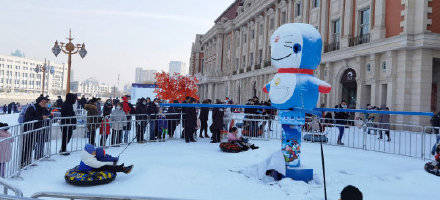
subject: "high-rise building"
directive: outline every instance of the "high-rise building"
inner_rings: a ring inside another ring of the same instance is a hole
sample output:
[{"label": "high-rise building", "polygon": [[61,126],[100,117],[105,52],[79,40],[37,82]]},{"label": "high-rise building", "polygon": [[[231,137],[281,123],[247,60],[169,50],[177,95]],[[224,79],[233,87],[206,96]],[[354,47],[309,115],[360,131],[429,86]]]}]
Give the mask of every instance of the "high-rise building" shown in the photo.
[{"label": "high-rise building", "polygon": [[135,83],[156,82],[155,81],[155,73],[157,73],[157,70],[146,70],[140,67],[137,67],[135,73]]},{"label": "high-rise building", "polygon": [[172,75],[175,73],[180,74],[186,74],[185,71],[185,63],[184,63],[180,61],[170,61],[169,64],[169,74]]},{"label": "high-rise building", "polygon": [[[268,99],[267,95],[260,89],[269,82],[277,71],[271,64],[270,37],[277,28],[286,23],[305,23],[313,25],[322,35],[323,49],[321,63],[314,72],[315,76],[332,84],[332,91],[328,94],[320,95],[319,105],[323,104],[327,107],[332,107],[344,100],[353,108],[365,108],[367,104],[378,106],[387,105],[391,110],[436,112],[440,110],[440,2],[432,0],[251,0],[235,0],[215,21],[215,25],[204,34],[197,35],[192,47],[190,73],[199,78],[199,94],[202,99],[208,98],[212,99],[228,97],[239,103],[244,103],[253,96],[257,96],[264,100]],[[415,122],[430,122],[425,118],[413,117]],[[398,121],[406,120],[398,116]]]},{"label": "high-rise building", "polygon": [[[43,85],[42,80],[43,73],[40,70],[36,72],[37,65],[43,65],[45,61],[24,57],[22,53],[15,52],[14,55],[21,55],[19,56],[0,55],[0,101],[14,101],[29,102],[33,100],[41,94]],[[66,65],[48,61],[49,67],[45,74],[45,89],[44,93],[50,96],[56,96],[60,95],[63,96],[66,89],[67,73],[67,67]]]}]

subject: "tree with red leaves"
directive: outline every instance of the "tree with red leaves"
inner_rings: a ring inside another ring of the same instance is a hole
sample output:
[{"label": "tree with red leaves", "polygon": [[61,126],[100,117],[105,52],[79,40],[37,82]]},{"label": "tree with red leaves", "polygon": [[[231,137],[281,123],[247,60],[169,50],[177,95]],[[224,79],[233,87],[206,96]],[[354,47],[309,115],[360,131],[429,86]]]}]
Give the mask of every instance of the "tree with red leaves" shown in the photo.
[{"label": "tree with red leaves", "polygon": [[184,76],[176,73],[170,77],[169,73],[163,72],[159,72],[155,74],[155,78],[157,87],[154,91],[159,99],[166,100],[170,102],[177,100],[180,102],[184,101],[187,96],[192,97],[198,100],[199,98],[197,94],[198,90],[198,85],[197,87],[198,79],[192,76]]}]

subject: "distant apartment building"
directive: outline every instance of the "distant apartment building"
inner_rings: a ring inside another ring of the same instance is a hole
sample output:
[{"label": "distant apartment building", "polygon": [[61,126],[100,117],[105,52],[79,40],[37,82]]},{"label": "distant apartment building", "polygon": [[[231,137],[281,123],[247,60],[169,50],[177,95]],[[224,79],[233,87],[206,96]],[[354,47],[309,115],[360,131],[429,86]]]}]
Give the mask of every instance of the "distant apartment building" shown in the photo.
[{"label": "distant apartment building", "polygon": [[[25,57],[16,51],[13,55],[21,55],[19,56],[0,55],[0,103],[4,103],[9,101],[28,102],[33,100],[41,94],[43,86],[42,80],[43,74],[40,70],[36,71],[37,65],[43,65],[44,61]],[[48,67],[45,74],[45,94],[53,97],[64,94],[66,88],[67,74],[67,67],[66,65],[48,61]]]},{"label": "distant apartment building", "polygon": [[184,63],[180,61],[170,61],[169,64],[169,74],[172,75],[175,73],[180,74],[185,74],[185,70],[184,72],[185,67],[185,63]]},{"label": "distant apartment building", "polygon": [[140,67],[137,67],[135,73],[135,83],[156,82],[155,81],[155,73],[157,73],[157,70],[147,70]]}]

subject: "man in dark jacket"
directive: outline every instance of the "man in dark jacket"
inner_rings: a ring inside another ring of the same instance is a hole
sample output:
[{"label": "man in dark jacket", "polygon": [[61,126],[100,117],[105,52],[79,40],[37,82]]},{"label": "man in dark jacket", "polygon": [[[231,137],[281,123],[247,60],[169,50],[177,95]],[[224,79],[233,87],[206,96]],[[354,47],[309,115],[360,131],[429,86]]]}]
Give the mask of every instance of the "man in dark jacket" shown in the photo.
[{"label": "man in dark jacket", "polygon": [[77,95],[75,94],[69,93],[66,95],[66,99],[64,103],[62,104],[61,109],[61,117],[64,117],[61,121],[62,129],[62,143],[60,153],[62,155],[69,155],[71,154],[67,152],[66,147],[68,143],[69,143],[72,136],[73,130],[77,128],[76,127],[77,120],[75,117],[75,112],[73,109],[73,103],[74,105],[77,99]]},{"label": "man in dark jacket", "polygon": [[434,128],[434,134],[439,134],[440,124],[440,112],[439,112],[431,118],[431,124]]},{"label": "man in dark jacket", "polygon": [[144,143],[144,135],[147,123],[148,118],[147,113],[147,100],[143,98],[139,99],[138,100],[136,106],[136,130],[136,138],[138,143]]},{"label": "man in dark jacket", "polygon": [[24,120],[25,123],[23,129],[23,141],[22,148],[21,165],[21,169],[28,165],[32,163],[32,150],[35,144],[35,136],[41,132],[40,128],[44,127],[45,120],[49,118],[48,112],[46,108],[49,100],[48,98],[41,95],[36,99],[36,103],[28,108],[25,113]]},{"label": "man in dark jacket", "polygon": [[[205,137],[207,138],[209,137],[207,133],[208,131],[208,121],[209,109],[208,107],[205,107],[201,108],[201,109],[199,118],[201,123],[201,127],[199,137],[202,138],[203,138],[203,132],[205,132]],[[210,100],[208,99],[203,101],[203,104],[210,104]]]},{"label": "man in dark jacket", "polygon": [[155,141],[158,137],[157,133],[156,118],[156,114],[158,113],[158,109],[155,103],[155,100],[153,103],[149,97],[146,100],[146,113],[149,119],[149,128],[150,140]]},{"label": "man in dark jacket", "polygon": [[[180,120],[180,115],[181,111],[179,108],[175,107],[170,107],[167,112],[166,119],[167,117],[169,124],[168,122],[169,137],[172,138],[174,137],[174,133],[178,124],[179,124]],[[176,100],[173,101],[174,104],[177,104],[180,103]]]},{"label": "man in dark jacket", "polygon": [[[183,107],[184,117],[184,121],[185,127],[184,134],[186,143],[192,142],[196,142],[194,139],[193,135],[196,130],[197,114],[196,109],[193,107],[185,107],[184,109]],[[188,103],[192,104],[193,103],[196,101],[194,98],[190,97]]]},{"label": "man in dark jacket", "polygon": [[55,107],[59,107],[57,108],[62,107],[63,103],[63,101],[61,97],[62,96],[58,96],[58,99],[57,99]]},{"label": "man in dark jacket", "polygon": [[81,109],[83,109],[85,105],[87,102],[87,100],[84,95],[83,95],[81,99],[80,99],[78,103],[80,104],[78,104]]},{"label": "man in dark jacket", "polygon": [[[337,144],[342,145],[344,145],[344,143],[342,143],[342,138],[344,133],[345,127],[346,124],[347,126],[348,114],[349,113],[343,112],[335,112],[334,116],[336,124],[339,124],[338,128],[339,130],[339,134]],[[344,101],[342,101],[340,105],[339,105],[334,108],[347,109],[347,103]]]},{"label": "man in dark jacket", "polygon": [[[223,128],[224,118],[224,109],[222,108],[214,108],[212,114],[212,118],[213,122],[212,127],[213,131],[212,136],[213,134],[211,143],[219,143],[220,141],[220,132]],[[216,101],[216,104],[222,104],[222,103],[218,98]]]},{"label": "man in dark jacket", "polygon": [[103,107],[103,116],[106,117],[104,116],[108,116],[110,115],[113,108],[112,100],[111,99],[107,99]]}]

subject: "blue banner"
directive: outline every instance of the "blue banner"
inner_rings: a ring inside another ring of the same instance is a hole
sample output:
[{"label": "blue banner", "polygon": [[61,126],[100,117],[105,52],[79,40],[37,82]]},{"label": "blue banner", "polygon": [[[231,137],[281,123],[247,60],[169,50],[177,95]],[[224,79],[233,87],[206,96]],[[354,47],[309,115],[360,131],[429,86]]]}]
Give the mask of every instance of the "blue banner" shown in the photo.
[{"label": "blue banner", "polygon": [[[403,115],[424,116],[431,116],[435,115],[431,112],[422,112],[400,111],[384,111],[374,110],[352,109],[347,109],[325,108],[316,108],[313,110],[307,110],[299,108],[292,108],[291,111],[301,111],[305,113],[313,114],[314,115],[321,116],[322,112],[342,112],[365,113],[375,113],[380,114],[399,115]],[[272,109],[279,110],[274,107],[269,106],[249,105],[242,105],[220,104],[168,104],[164,103],[159,105],[162,107],[193,107],[200,108],[204,107],[213,108],[244,108],[265,109]]]}]

